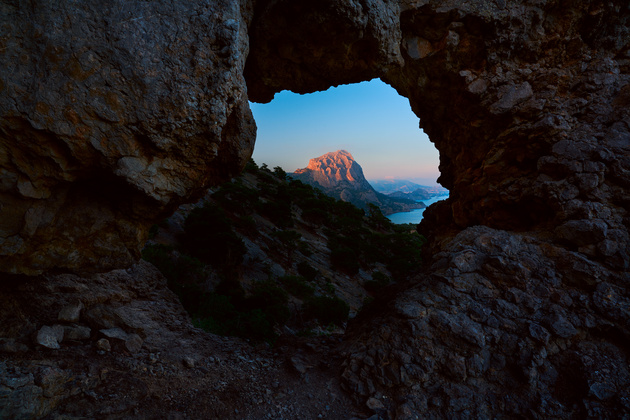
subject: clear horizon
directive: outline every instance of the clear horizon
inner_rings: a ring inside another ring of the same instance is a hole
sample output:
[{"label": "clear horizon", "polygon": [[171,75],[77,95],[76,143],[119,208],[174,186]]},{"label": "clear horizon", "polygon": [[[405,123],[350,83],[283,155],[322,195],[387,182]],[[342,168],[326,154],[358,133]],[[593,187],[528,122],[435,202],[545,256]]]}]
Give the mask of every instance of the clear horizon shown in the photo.
[{"label": "clear horizon", "polygon": [[301,95],[285,91],[276,94],[274,100],[267,104],[250,103],[258,128],[258,132],[253,158],[259,165],[265,163],[270,167],[281,166],[287,173],[306,167],[310,159],[341,149],[347,150],[362,167],[367,180],[400,179],[430,186],[437,185],[439,154],[424,132],[419,127],[419,119],[412,111],[407,99],[401,96],[391,87],[377,78],[369,82],[340,86],[323,92]]}]

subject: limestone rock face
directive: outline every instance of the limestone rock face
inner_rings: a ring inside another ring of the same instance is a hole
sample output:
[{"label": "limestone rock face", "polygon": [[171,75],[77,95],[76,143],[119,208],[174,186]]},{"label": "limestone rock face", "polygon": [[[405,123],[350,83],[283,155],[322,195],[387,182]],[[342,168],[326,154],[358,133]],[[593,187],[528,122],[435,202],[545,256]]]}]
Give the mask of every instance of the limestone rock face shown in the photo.
[{"label": "limestone rock face", "polygon": [[58,267],[78,271],[104,270],[128,265],[138,258],[147,227],[182,203],[200,195],[206,186],[234,175],[250,157],[256,130],[248,105],[242,73],[248,49],[247,24],[251,16],[246,2],[230,1],[205,2],[133,1],[120,0],[101,3],[39,1],[29,5],[18,1],[3,1],[0,5],[0,263],[0,271],[34,273]]},{"label": "limestone rock face", "polygon": [[425,208],[424,204],[416,203],[411,200],[391,198],[383,194],[377,192],[365,178],[362,168],[354,159],[350,153],[344,150],[333,151],[316,158],[310,159],[308,166],[291,173],[291,177],[316,187],[320,189],[330,196],[343,201],[349,202],[360,208],[368,209],[370,204],[374,204],[380,208],[383,214],[389,214],[397,212],[408,211],[417,208]]},{"label": "limestone rock face", "polygon": [[307,177],[313,182],[318,184],[323,188],[328,189],[338,187],[344,181],[348,183],[348,188],[356,190],[374,190],[365,178],[361,167],[354,159],[350,153],[344,150],[337,150],[339,151],[327,153],[317,158],[310,159],[308,166],[305,168],[296,170],[292,176],[299,178],[302,176]]}]

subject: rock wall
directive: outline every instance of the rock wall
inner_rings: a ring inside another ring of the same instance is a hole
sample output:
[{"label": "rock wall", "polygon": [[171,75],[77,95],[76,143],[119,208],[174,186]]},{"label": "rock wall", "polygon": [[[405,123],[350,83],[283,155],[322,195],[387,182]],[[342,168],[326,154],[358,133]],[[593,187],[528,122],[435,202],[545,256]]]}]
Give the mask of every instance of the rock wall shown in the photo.
[{"label": "rock wall", "polygon": [[[396,418],[493,417],[497,415],[537,417],[620,416],[630,413],[628,351],[630,339],[629,250],[630,122],[627,108],[630,77],[630,8],[626,2],[504,1],[426,1],[406,2],[366,1],[334,6],[329,2],[298,6],[312,26],[288,18],[298,7],[289,1],[273,2],[255,17],[246,73],[250,97],[265,100],[282,87],[300,92],[351,81],[355,75],[379,76],[408,98],[423,127],[440,152],[441,183],[450,190],[450,199],[429,208],[419,230],[429,237],[427,274],[417,279],[419,285],[400,294],[371,319],[358,321],[346,344],[346,368],[343,377],[348,390],[367,399],[378,398],[383,409]],[[341,36],[334,30],[314,30],[320,22],[335,22],[335,28],[351,28]],[[382,40],[382,36],[398,38],[396,46]],[[363,72],[365,62],[372,72]]]},{"label": "rock wall", "polygon": [[247,23],[252,12],[244,1],[190,1],[174,4],[168,1],[107,1],[94,4],[88,2],[6,1],[0,2],[0,240],[0,271],[33,274],[56,268],[78,271],[102,271],[132,264],[139,256],[149,225],[173,211],[176,206],[201,195],[206,187],[238,172],[251,155],[256,128],[248,106],[242,70],[248,50]]},{"label": "rock wall", "polygon": [[407,98],[441,155],[441,183],[450,189],[450,199],[428,209],[420,228],[429,238],[427,271],[414,287],[383,305],[382,310],[355,326],[344,347],[346,388],[394,418],[473,416],[618,417],[629,414],[630,231],[630,9],[626,1],[502,0],[369,0],[300,2],[285,0],[246,2],[125,2],[113,0],[98,4],[2,2],[1,7],[0,69],[0,270],[33,274],[46,269],[101,270],[129,264],[136,257],[147,226],[212,183],[238,169],[250,155],[255,129],[245,100],[268,101],[282,88],[304,93],[379,76]]}]

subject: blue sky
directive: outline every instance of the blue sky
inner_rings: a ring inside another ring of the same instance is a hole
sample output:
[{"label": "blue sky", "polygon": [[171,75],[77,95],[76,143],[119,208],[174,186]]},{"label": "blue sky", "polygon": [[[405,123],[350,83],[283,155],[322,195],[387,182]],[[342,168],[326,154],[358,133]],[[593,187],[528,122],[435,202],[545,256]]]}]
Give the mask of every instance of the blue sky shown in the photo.
[{"label": "blue sky", "polygon": [[395,90],[378,79],[367,82],[341,86],[322,92],[300,95],[285,91],[276,94],[274,100],[268,104],[250,104],[258,127],[258,133],[253,158],[259,164],[266,163],[271,168],[279,165],[288,173],[307,166],[309,159],[340,149],[348,150],[361,166],[368,180],[389,178],[406,179],[425,185],[435,185],[438,175],[439,154],[424,132],[419,129],[419,119],[412,113],[408,100],[398,95]]}]

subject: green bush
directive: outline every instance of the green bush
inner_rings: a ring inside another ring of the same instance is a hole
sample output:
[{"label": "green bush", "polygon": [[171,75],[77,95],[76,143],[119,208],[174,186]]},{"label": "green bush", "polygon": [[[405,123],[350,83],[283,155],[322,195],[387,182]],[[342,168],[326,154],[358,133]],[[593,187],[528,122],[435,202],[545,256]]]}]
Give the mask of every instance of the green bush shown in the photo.
[{"label": "green bush", "polygon": [[204,266],[199,260],[184,254],[176,255],[172,253],[173,248],[159,244],[147,245],[142,252],[142,258],[151,263],[162,273],[167,280],[167,285],[179,298],[183,306],[187,309],[194,312],[200,303],[201,291],[199,284],[203,277]]},{"label": "green bush", "polygon": [[258,233],[258,229],[255,221],[252,216],[241,216],[237,221],[237,228],[248,236],[250,237]]},{"label": "green bush", "polygon": [[273,171],[274,175],[279,179],[283,181],[286,181],[287,179],[287,174],[280,166],[276,166]]},{"label": "green bush", "polygon": [[298,244],[298,249],[300,253],[306,257],[310,257],[313,253],[309,244],[305,241],[300,241]]},{"label": "green bush", "polygon": [[305,303],[304,313],[308,317],[316,319],[323,325],[333,324],[340,325],[348,319],[349,311],[349,305],[338,297],[317,296],[310,299]]},{"label": "green bush", "polygon": [[382,214],[380,208],[370,202],[368,205],[368,221],[371,226],[377,229],[391,228],[392,224],[390,220]]},{"label": "green bush", "polygon": [[148,235],[148,239],[154,239],[156,236],[159,230],[159,226],[157,224],[153,224],[149,230]]},{"label": "green bush", "polygon": [[329,214],[325,210],[317,208],[305,208],[302,212],[302,216],[303,220],[309,223],[316,225],[325,225],[329,223]]},{"label": "green bush", "polygon": [[233,232],[231,223],[222,209],[215,205],[207,203],[201,208],[194,208],[187,217],[184,226],[184,234],[180,240],[189,254],[224,271],[229,271],[241,263],[246,252],[246,248],[242,240]]},{"label": "green bush", "polygon": [[252,212],[258,202],[258,191],[254,189],[245,186],[240,179],[234,180],[236,181],[224,183],[219,190],[212,194],[212,198],[224,208],[234,213],[243,214],[248,214]]},{"label": "green bush", "polygon": [[309,297],[313,296],[315,289],[307,284],[304,278],[299,276],[284,276],[279,278],[279,281],[284,285],[286,289],[290,294],[303,300]]},{"label": "green bush", "polygon": [[314,281],[317,276],[319,273],[319,271],[311,266],[310,264],[305,261],[302,261],[297,265],[298,273],[302,276],[307,280],[310,281]]},{"label": "green bush", "polygon": [[377,292],[390,283],[390,278],[384,274],[379,271],[374,271],[372,274],[372,280],[369,280],[364,283],[364,287],[368,292],[373,293]]},{"label": "green bush", "polygon": [[262,282],[254,288],[250,297],[245,300],[244,309],[249,310],[259,309],[264,311],[269,319],[272,323],[283,324],[289,319],[290,313],[288,306],[288,296],[286,292],[271,282]]},{"label": "green bush", "polygon": [[244,169],[244,172],[256,173],[259,169],[258,166],[254,160],[250,158],[250,159],[247,163]]},{"label": "green bush", "polygon": [[360,266],[359,263],[359,257],[355,250],[351,248],[345,247],[336,247],[331,249],[331,263],[333,268],[340,270],[350,275],[354,275],[358,274]]},{"label": "green bush", "polygon": [[259,212],[270,221],[280,228],[287,228],[293,226],[293,220],[292,216],[291,203],[286,201],[281,201],[272,200],[262,203],[258,206]]},{"label": "green bush", "polygon": [[258,341],[264,340],[272,343],[277,337],[274,331],[274,326],[285,324],[290,315],[288,304],[288,296],[286,292],[270,282],[261,283],[255,286],[250,297],[245,297],[243,290],[239,283],[234,281],[224,281],[217,286],[214,293],[207,293],[203,295],[201,304],[197,312],[193,314],[195,325],[209,332],[221,335],[237,336]]}]

